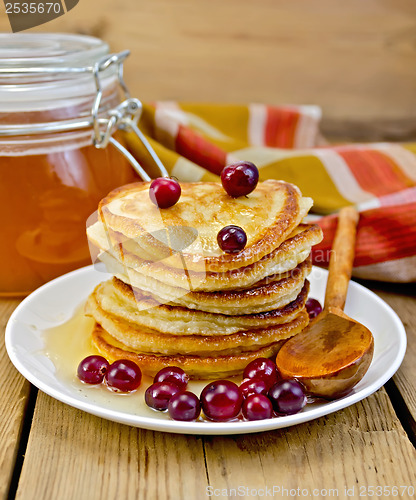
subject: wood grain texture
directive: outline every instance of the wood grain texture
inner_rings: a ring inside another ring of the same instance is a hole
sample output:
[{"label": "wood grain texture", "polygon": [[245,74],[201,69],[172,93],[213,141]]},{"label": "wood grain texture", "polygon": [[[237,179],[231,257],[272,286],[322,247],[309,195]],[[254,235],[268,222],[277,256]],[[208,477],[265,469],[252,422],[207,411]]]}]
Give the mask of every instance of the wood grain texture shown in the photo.
[{"label": "wood grain texture", "polygon": [[[414,469],[415,452],[394,415],[387,396],[383,389],[368,399],[342,411],[299,426],[266,433],[225,438],[221,437],[205,438],[207,467],[210,483],[218,489],[227,489],[243,485],[256,489],[279,485],[288,489],[307,488],[310,492],[314,489],[338,489],[340,498],[345,498],[344,487],[372,485],[405,484],[414,484],[416,473]],[[325,498],[324,494],[316,497]]]},{"label": "wood grain texture", "polygon": [[[192,0],[124,0],[120,3],[109,0],[82,0],[75,8],[63,16],[31,31],[61,31],[83,33],[98,36],[109,42],[113,51],[129,48],[133,52],[126,67],[126,77],[134,95],[144,100],[169,99],[195,101],[289,103],[320,104],[324,113],[323,130],[336,135],[361,139],[410,139],[415,136],[416,96],[416,66],[414,62],[416,54],[416,3],[409,0],[351,0],[347,2],[328,0],[298,0],[290,2],[283,0],[261,0],[254,2],[231,0],[196,1]],[[4,13],[0,20],[0,30],[11,30]]]},{"label": "wood grain texture", "polygon": [[397,312],[405,327],[407,335],[407,348],[405,357],[401,366],[393,379],[414,421],[410,424],[416,429],[416,345],[416,287],[414,283],[408,285],[380,283],[363,283],[368,286],[384,300]]},{"label": "wood grain texture", "polygon": [[10,315],[20,301],[11,299],[0,299],[0,377],[1,383],[0,402],[0,499],[7,498],[13,472],[20,439],[24,415],[29,395],[30,385],[17,371],[10,362],[5,348],[4,339],[4,330]]},{"label": "wood grain texture", "polygon": [[48,499],[63,498],[67,500],[116,498],[150,500],[158,498],[173,499],[196,499],[206,484],[206,477],[202,438],[147,431],[110,422],[69,407],[43,394],[39,393],[27,450],[17,493],[17,498],[26,500],[43,498]]},{"label": "wood grain texture", "polygon": [[[17,499],[59,498],[72,499],[87,498],[91,500],[106,498],[141,499],[187,499],[205,498],[209,487],[218,490],[237,488],[262,489],[278,485],[288,488],[328,489],[337,488],[342,493],[345,487],[373,485],[415,484],[416,474],[414,467],[416,453],[394,414],[387,395],[383,389],[366,400],[345,410],[309,423],[286,429],[254,435],[222,437],[203,437],[185,436],[141,430],[109,422],[68,407],[40,393],[38,398],[33,424],[17,494]],[[220,491],[219,498],[227,497]]]}]

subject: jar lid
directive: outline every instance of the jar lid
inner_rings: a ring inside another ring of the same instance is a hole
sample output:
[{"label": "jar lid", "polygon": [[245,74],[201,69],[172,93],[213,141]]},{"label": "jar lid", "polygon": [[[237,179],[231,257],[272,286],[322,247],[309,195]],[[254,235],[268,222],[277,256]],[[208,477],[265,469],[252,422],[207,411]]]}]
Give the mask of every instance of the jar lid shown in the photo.
[{"label": "jar lid", "polygon": [[[19,125],[19,119],[24,123],[55,120],[82,119],[88,117],[97,92],[93,71],[95,64],[109,55],[109,47],[107,43],[97,38],[82,35],[58,33],[35,33],[11,34],[0,33],[0,119],[5,112],[9,125]],[[117,72],[115,67],[102,71],[101,84],[104,91],[117,85]],[[108,91],[102,100],[103,112],[110,106],[114,105],[113,92]],[[0,126],[0,135],[13,133],[12,128],[6,130],[6,123]],[[106,106],[106,99],[113,101]],[[44,112],[42,118],[38,112]],[[33,113],[29,117],[26,113]],[[20,116],[23,112],[25,117]],[[36,112],[37,116],[32,115]]]},{"label": "jar lid", "polygon": [[97,38],[81,35],[57,33],[38,33],[18,34],[0,33],[0,68],[9,69],[21,69],[26,70],[31,68],[62,67],[87,67],[92,65],[99,59],[109,53],[108,44]]},{"label": "jar lid", "polygon": [[[139,175],[146,181],[152,180],[127,149],[111,135],[118,128],[133,131],[141,141],[155,162],[163,176],[170,176],[146,138],[137,125],[142,108],[141,102],[137,99],[131,98],[123,78],[123,64],[130,51],[123,51],[117,54],[109,54],[109,47],[105,42],[93,37],[69,34],[27,33],[10,35],[0,33],[0,139],[12,146],[21,142],[21,138],[35,134],[47,134],[85,131],[92,143],[98,148],[104,148],[110,143],[120,151],[130,162]],[[118,89],[123,91],[124,101],[120,102]]]}]

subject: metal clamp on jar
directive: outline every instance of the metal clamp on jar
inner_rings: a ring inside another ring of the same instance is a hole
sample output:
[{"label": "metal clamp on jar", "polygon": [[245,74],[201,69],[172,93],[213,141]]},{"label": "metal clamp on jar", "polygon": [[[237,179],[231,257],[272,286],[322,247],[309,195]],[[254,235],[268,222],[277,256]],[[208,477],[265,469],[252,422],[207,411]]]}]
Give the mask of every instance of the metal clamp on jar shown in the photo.
[{"label": "metal clamp on jar", "polygon": [[[26,294],[56,276],[90,263],[90,258],[85,232],[85,221],[96,209],[98,202],[110,191],[120,185],[137,180],[137,174],[146,182],[151,179],[123,144],[119,130],[133,131],[144,144],[163,175],[169,175],[137,125],[143,107],[138,99],[131,98],[123,79],[123,63],[129,52],[109,54],[108,44],[95,38],[68,34],[1,34],[0,39],[0,218],[1,237],[0,254],[0,295],[19,295]],[[120,87],[124,95],[123,101],[119,96]]]}]

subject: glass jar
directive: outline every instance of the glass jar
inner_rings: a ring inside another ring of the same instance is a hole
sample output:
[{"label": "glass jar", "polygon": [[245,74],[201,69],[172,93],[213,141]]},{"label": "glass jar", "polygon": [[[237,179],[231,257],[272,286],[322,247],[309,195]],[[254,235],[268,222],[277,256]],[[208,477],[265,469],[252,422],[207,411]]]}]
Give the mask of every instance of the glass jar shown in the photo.
[{"label": "glass jar", "polygon": [[[137,175],[125,158],[113,146],[97,149],[93,144],[92,107],[98,91],[91,70],[95,63],[109,53],[108,45],[102,41],[91,37],[65,34],[0,34],[0,295],[22,295],[28,293],[47,281],[71,270],[91,263],[85,231],[86,219],[96,210],[98,202],[113,188],[137,179]],[[108,111],[120,104],[118,65],[109,65],[100,76],[102,93],[98,116],[105,116]]]}]

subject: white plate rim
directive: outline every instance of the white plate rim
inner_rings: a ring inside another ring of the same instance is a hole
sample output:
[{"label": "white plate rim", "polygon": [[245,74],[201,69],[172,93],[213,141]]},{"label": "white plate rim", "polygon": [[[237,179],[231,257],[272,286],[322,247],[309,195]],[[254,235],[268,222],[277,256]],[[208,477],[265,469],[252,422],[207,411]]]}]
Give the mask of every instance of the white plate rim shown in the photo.
[{"label": "white plate rim", "polygon": [[[400,366],[405,354],[407,341],[405,329],[396,312],[382,299],[359,283],[352,281],[352,286],[357,288],[360,293],[369,296],[388,312],[395,325],[398,344],[398,351],[393,363],[387,369],[384,374],[372,383],[356,392],[334,401],[329,402],[305,412],[266,420],[253,421],[207,422],[183,422],[166,419],[156,419],[144,416],[140,416],[100,407],[87,401],[81,401],[71,396],[62,393],[49,384],[37,378],[24,364],[15,350],[13,337],[14,327],[20,316],[35,298],[40,295],[49,293],[57,284],[61,284],[68,280],[78,279],[82,274],[95,272],[94,266],[90,265],[76,270],[59,277],[41,286],[24,299],[16,308],[11,315],[5,329],[5,343],[8,356],[15,367],[29,382],[48,395],[68,405],[99,417],[124,424],[146,429],[185,434],[206,435],[224,435],[243,434],[273,430],[303,423],[332,413],[345,408],[362,400],[374,393],[390,379]],[[327,274],[327,270],[313,267],[321,273]]]}]

